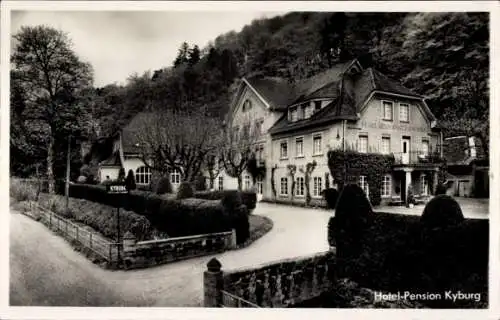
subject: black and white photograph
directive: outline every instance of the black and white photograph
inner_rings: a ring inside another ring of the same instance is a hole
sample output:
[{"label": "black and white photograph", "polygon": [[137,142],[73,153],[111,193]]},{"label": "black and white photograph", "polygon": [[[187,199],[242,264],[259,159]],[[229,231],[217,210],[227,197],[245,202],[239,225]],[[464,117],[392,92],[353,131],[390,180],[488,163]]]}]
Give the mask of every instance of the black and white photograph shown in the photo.
[{"label": "black and white photograph", "polygon": [[370,11],[325,9],[293,10],[293,5],[272,11],[263,2],[258,6],[221,10],[196,9],[110,10],[9,9],[10,15],[7,60],[1,60],[9,79],[6,104],[10,138],[2,153],[9,156],[8,253],[5,258],[9,270],[8,299],[9,307],[131,307],[402,309],[488,309],[490,305],[490,32],[491,6],[471,11]]}]

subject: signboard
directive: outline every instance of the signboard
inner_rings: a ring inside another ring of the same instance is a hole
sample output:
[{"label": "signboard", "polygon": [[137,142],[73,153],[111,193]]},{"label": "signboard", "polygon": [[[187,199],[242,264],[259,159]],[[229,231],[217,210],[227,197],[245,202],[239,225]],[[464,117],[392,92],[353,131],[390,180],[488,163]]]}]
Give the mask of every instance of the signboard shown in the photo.
[{"label": "signboard", "polygon": [[108,185],[107,187],[107,190],[108,194],[124,194],[128,193],[127,189],[125,185],[126,184],[116,184],[112,185]]},{"label": "signboard", "polygon": [[420,132],[426,132],[430,131],[430,129],[425,127],[419,126],[412,126],[408,124],[399,124],[389,123],[381,121],[372,121],[370,122],[366,121],[362,121],[361,123],[361,127],[364,128],[385,129],[388,130],[409,131]]}]

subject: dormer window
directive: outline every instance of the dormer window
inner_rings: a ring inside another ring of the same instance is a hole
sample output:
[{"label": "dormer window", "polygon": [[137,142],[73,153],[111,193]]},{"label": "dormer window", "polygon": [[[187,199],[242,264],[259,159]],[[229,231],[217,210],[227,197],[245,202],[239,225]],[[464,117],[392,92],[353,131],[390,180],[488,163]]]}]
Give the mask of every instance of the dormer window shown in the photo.
[{"label": "dormer window", "polygon": [[294,122],[298,120],[298,114],[297,107],[295,107],[290,109],[290,113],[289,120],[292,122]]},{"label": "dormer window", "polygon": [[314,112],[316,112],[320,110],[321,110],[321,105],[322,105],[321,101],[314,101]]},{"label": "dormer window", "polygon": [[305,108],[305,119],[307,119],[311,117],[313,113],[314,112],[313,107],[311,104],[307,104]]},{"label": "dormer window", "polygon": [[303,120],[304,118],[304,105],[301,105],[301,106],[297,108],[298,112],[298,120]]}]

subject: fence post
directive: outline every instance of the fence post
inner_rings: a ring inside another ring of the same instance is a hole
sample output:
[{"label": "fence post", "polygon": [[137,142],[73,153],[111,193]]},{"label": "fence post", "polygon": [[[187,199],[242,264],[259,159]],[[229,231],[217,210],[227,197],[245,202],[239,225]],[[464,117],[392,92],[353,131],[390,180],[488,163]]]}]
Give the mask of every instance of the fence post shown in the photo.
[{"label": "fence post", "polygon": [[207,264],[207,269],[204,273],[204,307],[221,307],[222,303],[223,277],[223,273],[221,269],[221,264],[216,258],[212,258]]},{"label": "fence post", "polygon": [[52,213],[53,212],[49,211],[49,228],[52,229]]},{"label": "fence post", "polygon": [[92,249],[92,233],[89,233],[89,240],[90,238],[89,243],[90,249]]},{"label": "fence post", "polygon": [[76,228],[76,241],[79,242],[79,227],[78,226],[74,227]]},{"label": "fence post", "polygon": [[69,221],[65,220],[65,224],[66,234],[69,235],[68,230],[68,222]]}]

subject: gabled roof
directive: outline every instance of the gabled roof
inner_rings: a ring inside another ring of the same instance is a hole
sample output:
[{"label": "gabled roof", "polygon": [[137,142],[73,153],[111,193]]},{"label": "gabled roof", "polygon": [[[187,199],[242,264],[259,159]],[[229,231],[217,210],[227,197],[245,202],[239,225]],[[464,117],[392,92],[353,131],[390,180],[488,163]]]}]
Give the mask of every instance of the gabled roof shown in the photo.
[{"label": "gabled roof", "polygon": [[121,165],[120,157],[118,152],[113,152],[112,155],[103,161],[99,163],[100,166],[115,167],[120,167]]},{"label": "gabled roof", "polygon": [[[372,68],[365,69],[358,73],[352,74],[346,72],[355,60],[345,63],[339,64],[328,70],[316,76],[309,78],[298,83],[296,90],[298,94],[293,104],[295,104],[318,98],[327,98],[334,101],[322,110],[308,119],[301,120],[294,122],[289,122],[286,114],[270,129],[270,134],[282,133],[287,131],[299,129],[325,122],[337,120],[356,120],[368,98],[375,93],[384,93],[401,95],[418,100],[423,101],[423,97],[413,92],[396,81],[389,78],[378,71]],[[428,115],[431,120],[436,120],[426,105],[424,105],[424,112]]]},{"label": "gabled roof", "polygon": [[266,100],[272,110],[285,110],[289,104],[293,101],[295,95],[293,85],[291,84],[285,79],[277,77],[270,77],[254,76],[245,80]]},{"label": "gabled roof", "polygon": [[122,130],[122,144],[123,152],[127,154],[137,154],[141,152],[141,150],[138,145],[138,140],[136,136],[143,127],[144,122],[148,120],[152,115],[151,113],[147,112],[141,112],[134,116],[131,120]]}]

